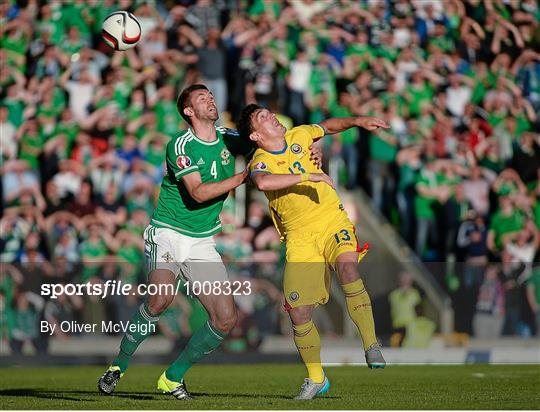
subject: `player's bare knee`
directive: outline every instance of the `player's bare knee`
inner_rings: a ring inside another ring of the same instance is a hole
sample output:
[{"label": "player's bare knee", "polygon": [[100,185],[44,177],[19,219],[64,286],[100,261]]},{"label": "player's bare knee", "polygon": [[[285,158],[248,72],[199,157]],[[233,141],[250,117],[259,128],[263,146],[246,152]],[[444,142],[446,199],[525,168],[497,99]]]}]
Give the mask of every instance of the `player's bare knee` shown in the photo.
[{"label": "player's bare knee", "polygon": [[349,262],[338,265],[338,271],[341,284],[346,284],[354,282],[360,278],[358,271],[358,264]]},{"label": "player's bare knee", "polygon": [[236,324],[238,318],[237,313],[234,307],[226,310],[221,311],[220,313],[215,316],[211,317],[211,321],[212,325],[216,327],[220,332],[225,333],[229,333],[233,329]]},{"label": "player's bare knee", "polygon": [[162,295],[152,295],[148,297],[148,301],[147,303],[148,309],[152,315],[157,316],[164,312],[171,303],[174,298],[173,295],[164,294]]},{"label": "player's bare knee", "polygon": [[313,306],[302,306],[290,309],[289,311],[289,315],[293,324],[296,325],[300,325],[304,324],[308,322],[312,319]]}]

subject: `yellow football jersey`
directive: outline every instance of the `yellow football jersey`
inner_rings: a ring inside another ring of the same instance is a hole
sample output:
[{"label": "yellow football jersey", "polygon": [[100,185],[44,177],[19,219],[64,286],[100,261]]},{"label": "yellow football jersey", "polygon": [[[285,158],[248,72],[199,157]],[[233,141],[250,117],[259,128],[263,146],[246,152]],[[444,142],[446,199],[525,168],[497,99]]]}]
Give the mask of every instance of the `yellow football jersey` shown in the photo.
[{"label": "yellow football jersey", "polygon": [[[317,231],[323,230],[328,224],[343,215],[343,207],[335,190],[326,183],[306,181],[284,189],[265,192],[273,218],[282,238],[298,232]],[[251,174],[258,173],[287,174],[322,173],[321,169],[314,165],[310,158],[309,146],[318,138],[324,136],[324,129],[318,125],[302,125],[287,131],[285,135],[285,146],[281,151],[269,152],[260,148],[255,151],[251,167]]]}]

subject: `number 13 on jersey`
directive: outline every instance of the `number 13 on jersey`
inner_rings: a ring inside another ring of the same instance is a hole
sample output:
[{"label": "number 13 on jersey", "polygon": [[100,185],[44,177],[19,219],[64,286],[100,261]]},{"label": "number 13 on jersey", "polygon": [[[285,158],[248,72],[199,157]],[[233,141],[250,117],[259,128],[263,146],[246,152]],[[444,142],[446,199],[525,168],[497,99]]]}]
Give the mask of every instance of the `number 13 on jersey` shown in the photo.
[{"label": "number 13 on jersey", "polygon": [[295,174],[295,172],[293,169],[293,168],[299,172],[302,173],[306,173],[304,168],[303,168],[301,163],[299,161],[295,161],[292,166],[294,167],[292,168],[289,167],[288,171],[289,170],[291,174]]}]

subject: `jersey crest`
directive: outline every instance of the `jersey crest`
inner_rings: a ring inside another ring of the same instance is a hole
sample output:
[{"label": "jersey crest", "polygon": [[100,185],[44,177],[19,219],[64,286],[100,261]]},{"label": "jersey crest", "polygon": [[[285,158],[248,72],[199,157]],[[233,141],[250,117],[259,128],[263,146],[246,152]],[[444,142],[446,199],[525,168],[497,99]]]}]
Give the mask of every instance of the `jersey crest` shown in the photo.
[{"label": "jersey crest", "polygon": [[231,153],[225,148],[224,147],[220,154],[220,156],[222,160],[222,165],[227,165],[230,163],[231,157]]},{"label": "jersey crest", "polygon": [[303,150],[302,146],[296,143],[293,143],[290,147],[291,152],[296,155],[299,159],[303,157],[307,152],[304,150]]},{"label": "jersey crest", "polygon": [[295,143],[291,145],[291,149],[292,153],[297,154],[301,152],[302,150],[302,148],[299,144]]}]

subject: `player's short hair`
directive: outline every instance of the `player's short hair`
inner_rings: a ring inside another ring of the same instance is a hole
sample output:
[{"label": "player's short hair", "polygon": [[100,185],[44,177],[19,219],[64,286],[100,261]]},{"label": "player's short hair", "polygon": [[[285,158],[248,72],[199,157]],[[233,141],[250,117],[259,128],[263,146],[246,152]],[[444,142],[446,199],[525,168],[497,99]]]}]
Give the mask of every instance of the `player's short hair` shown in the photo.
[{"label": "player's short hair", "polygon": [[201,84],[193,84],[182,91],[178,97],[177,102],[177,109],[179,113],[186,122],[191,126],[192,124],[190,117],[184,114],[184,109],[189,105],[190,101],[190,97],[191,93],[197,90],[209,90],[205,85]]},{"label": "player's short hair", "polygon": [[250,104],[244,108],[241,112],[239,120],[237,124],[237,130],[239,131],[241,138],[245,140],[250,141],[250,136],[253,131],[252,122],[252,115],[257,111],[264,108],[256,104]]}]

